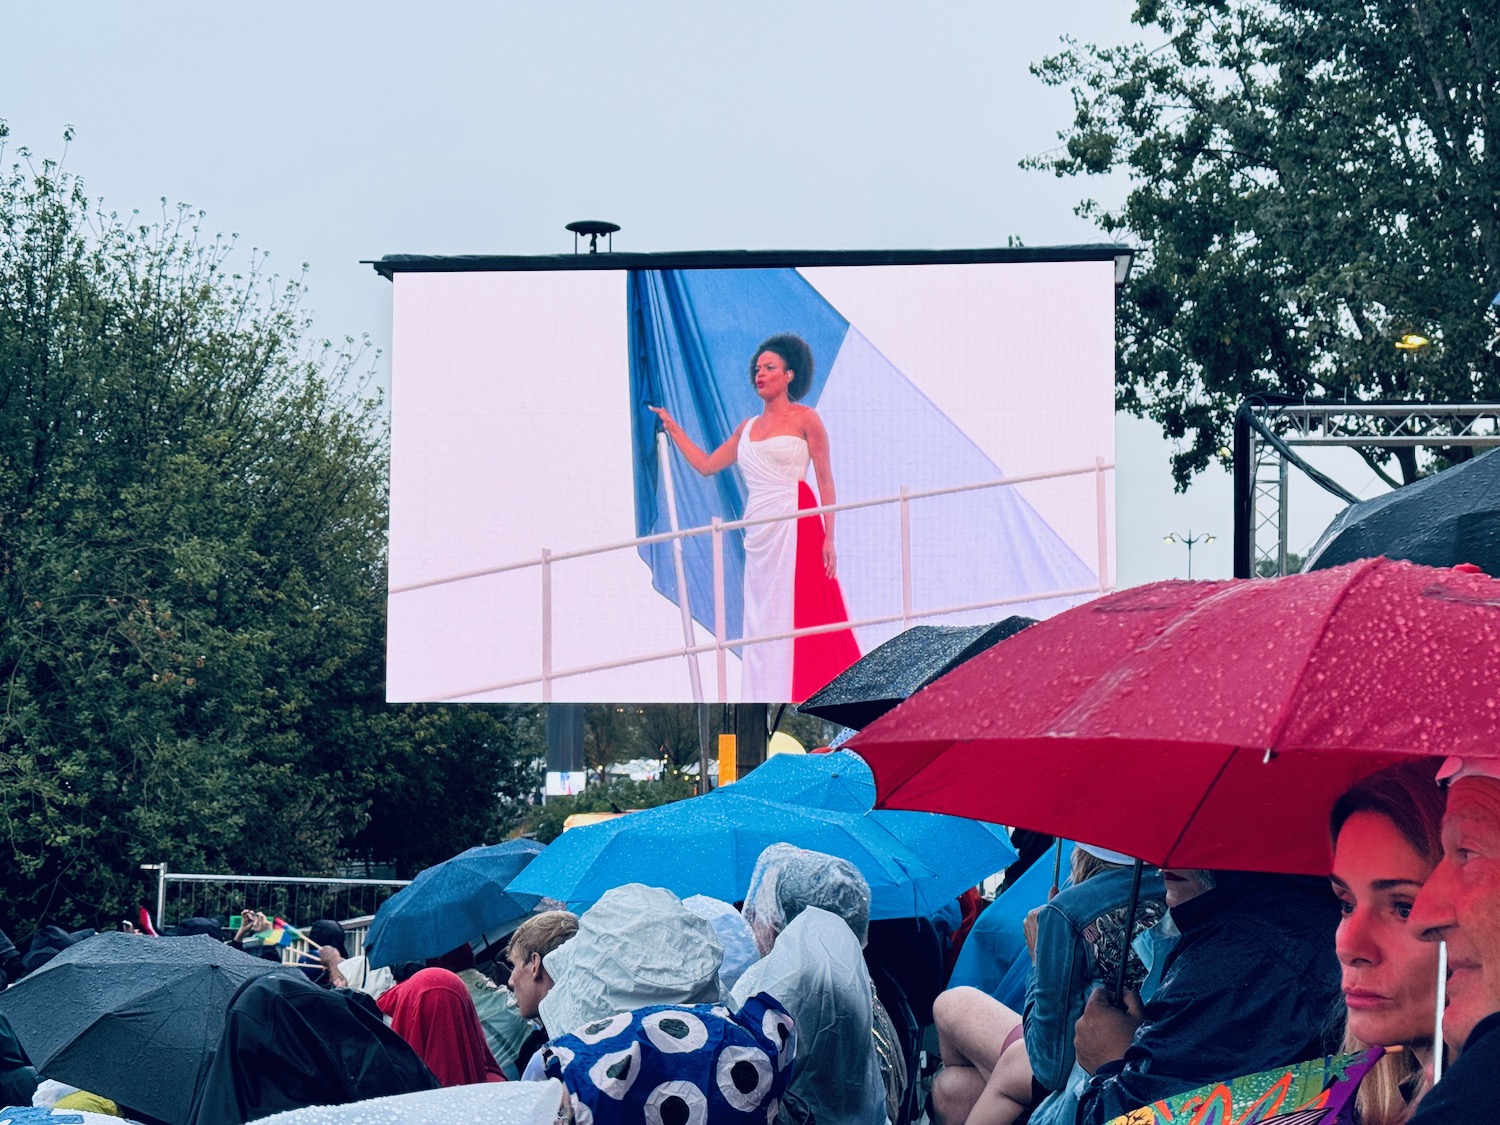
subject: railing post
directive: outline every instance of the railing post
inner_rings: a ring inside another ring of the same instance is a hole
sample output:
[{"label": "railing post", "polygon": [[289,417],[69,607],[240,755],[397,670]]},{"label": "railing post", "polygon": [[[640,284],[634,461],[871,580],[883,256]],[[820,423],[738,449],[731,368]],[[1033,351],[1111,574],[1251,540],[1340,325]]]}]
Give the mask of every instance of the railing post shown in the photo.
[{"label": "railing post", "polygon": [[552,702],[553,639],[552,618],[552,596],[551,551],[545,547],[541,553],[540,569],[541,579],[541,650],[542,678],[541,685],[543,702]]},{"label": "railing post", "polygon": [[913,606],[911,561],[910,505],[908,486],[902,485],[899,491],[899,502],[901,566],[902,614],[902,628],[906,630],[910,625]]},{"label": "railing post", "polygon": [[155,921],[158,933],[165,933],[165,925],[164,915],[166,899],[166,889],[168,870],[168,865],[164,860],[158,867],[157,911]]},{"label": "railing post", "polygon": [[726,617],[722,519],[715,515],[711,521],[711,535],[714,599],[714,623],[717,699],[720,704],[727,702],[727,682]]},{"label": "railing post", "polygon": [[1095,462],[1097,535],[1098,557],[1098,575],[1099,589],[1102,594],[1109,589],[1108,563],[1107,512],[1107,495],[1104,458],[1096,455]]}]

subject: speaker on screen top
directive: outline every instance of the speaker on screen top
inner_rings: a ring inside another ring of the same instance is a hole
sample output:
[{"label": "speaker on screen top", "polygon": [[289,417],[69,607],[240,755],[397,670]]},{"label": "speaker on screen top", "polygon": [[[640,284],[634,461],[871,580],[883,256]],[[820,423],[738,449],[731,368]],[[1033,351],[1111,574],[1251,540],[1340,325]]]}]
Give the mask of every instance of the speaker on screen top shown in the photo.
[{"label": "speaker on screen top", "polygon": [[606,251],[612,253],[612,234],[621,229],[619,225],[608,221],[598,220],[579,220],[567,224],[565,228],[574,234],[574,253],[579,253],[578,240],[580,234],[589,238],[589,254],[598,254],[597,240],[601,235],[608,236]]}]

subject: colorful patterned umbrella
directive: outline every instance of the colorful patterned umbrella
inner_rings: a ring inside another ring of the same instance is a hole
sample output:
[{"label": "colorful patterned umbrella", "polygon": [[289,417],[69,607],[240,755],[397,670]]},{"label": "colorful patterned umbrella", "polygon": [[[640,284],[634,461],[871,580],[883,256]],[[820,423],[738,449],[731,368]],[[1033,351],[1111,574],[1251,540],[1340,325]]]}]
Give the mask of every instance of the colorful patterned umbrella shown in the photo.
[{"label": "colorful patterned umbrella", "polygon": [[1222,1083],[1201,1087],[1114,1118],[1108,1125],[1322,1125],[1333,1120],[1354,1095],[1365,1074],[1387,1051],[1377,1046],[1363,1051],[1325,1057],[1228,1080]]}]

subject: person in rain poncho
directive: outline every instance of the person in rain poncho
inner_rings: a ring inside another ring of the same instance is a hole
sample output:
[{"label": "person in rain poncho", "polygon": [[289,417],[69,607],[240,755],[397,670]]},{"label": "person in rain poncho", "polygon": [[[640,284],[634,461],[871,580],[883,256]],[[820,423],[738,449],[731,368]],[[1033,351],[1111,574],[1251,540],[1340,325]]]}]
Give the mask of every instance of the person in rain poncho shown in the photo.
[{"label": "person in rain poncho", "polygon": [[454,973],[464,984],[474,1005],[487,1045],[508,1081],[520,1078],[517,1060],[525,1041],[536,1032],[529,1020],[520,1013],[514,996],[508,989],[499,985],[478,968],[472,947],[466,942],[440,957],[428,959],[427,966],[446,969]]},{"label": "person in rain poncho", "polygon": [[730,904],[708,896],[695,895],[683,900],[683,906],[709,921],[722,944],[724,953],[719,973],[721,984],[726,991],[733,989],[739,978],[760,956],[754,935],[742,914]]},{"label": "person in rain poncho", "polygon": [[411,1045],[444,1087],[504,1081],[504,1076],[488,1046],[476,1010],[464,983],[450,970],[434,967],[423,969],[392,987],[377,1000],[380,1010],[391,1018],[391,1028]]},{"label": "person in rain poncho", "polygon": [[771,997],[761,994],[749,998],[736,1014],[721,1005],[653,1005],[592,1022],[549,1042],[542,1052],[546,1076],[561,1080],[567,1087],[574,1121],[603,1125],[666,1125],[707,1121],[717,1125],[761,1125],[776,1121],[796,1048],[792,1019]]},{"label": "person in rain poncho", "polygon": [[791,1122],[815,1121],[817,1125],[879,1125],[887,1119],[887,1092],[876,1049],[874,993],[861,950],[868,924],[869,888],[862,875],[844,860],[779,843],[765,850],[756,864],[743,911],[763,956],[741,976],[732,993],[734,1004],[741,1005],[760,992],[779,1000],[795,1021],[797,1040],[795,1071],[782,1106]]},{"label": "person in rain poncho", "polygon": [[231,999],[223,1035],[196,1092],[190,1122],[194,1125],[236,1125],[281,1111],[314,1105],[339,1105],[379,1096],[437,1088],[433,1075],[404,1040],[344,991],[321,989],[301,976],[277,972],[248,980]]},{"label": "person in rain poncho", "polygon": [[609,891],[579,919],[577,935],[544,957],[545,969],[555,983],[539,1003],[540,1018],[552,1038],[573,1031],[592,1021],[656,1004],[690,1005],[719,1002],[722,997],[718,973],[723,959],[723,947],[709,922],[686,908],[671,891],[629,883]]}]

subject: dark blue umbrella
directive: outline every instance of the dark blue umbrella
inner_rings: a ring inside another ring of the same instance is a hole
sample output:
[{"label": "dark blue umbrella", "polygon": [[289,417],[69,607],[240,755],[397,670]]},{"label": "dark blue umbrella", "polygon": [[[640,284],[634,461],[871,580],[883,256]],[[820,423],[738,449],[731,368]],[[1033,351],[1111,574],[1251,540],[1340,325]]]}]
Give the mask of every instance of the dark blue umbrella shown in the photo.
[{"label": "dark blue umbrella", "polygon": [[224,1029],[229,1000],[245,981],[267,974],[295,972],[203,936],[150,938],[108,930],[70,946],[0,995],[0,1015],[7,1017],[33,1064],[48,1077],[78,1085],[173,1125],[187,1122],[196,1086]]},{"label": "dark blue umbrella", "polygon": [[1381,496],[1352,504],[1330,523],[1311,550],[1304,571],[1332,568],[1357,559],[1383,556],[1435,567],[1450,567],[1463,563],[1472,563],[1491,576],[1500,577],[1500,450],[1494,450]]},{"label": "dark blue umbrella", "polygon": [[379,907],[365,942],[371,968],[442,956],[462,944],[485,935],[500,933],[522,920],[536,907],[538,896],[511,891],[511,883],[545,848],[535,840],[519,839],[495,845],[475,847],[421,872],[412,882]]},{"label": "dark blue umbrella", "polygon": [[798,710],[853,729],[863,728],[929,684],[1003,640],[1036,623],[1032,618],[1014,615],[996,623],[970,626],[912,626],[869,652],[798,706]]}]

